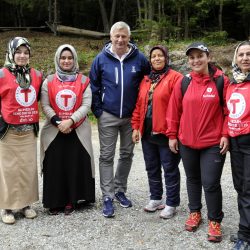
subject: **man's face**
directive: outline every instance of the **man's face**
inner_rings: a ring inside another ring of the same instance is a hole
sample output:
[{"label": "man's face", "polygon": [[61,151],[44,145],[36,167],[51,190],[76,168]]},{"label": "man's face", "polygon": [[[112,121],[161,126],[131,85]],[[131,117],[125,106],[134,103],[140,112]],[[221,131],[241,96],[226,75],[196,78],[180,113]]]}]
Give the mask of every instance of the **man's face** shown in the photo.
[{"label": "man's face", "polygon": [[127,50],[129,39],[130,41],[130,37],[128,32],[127,29],[117,29],[113,31],[110,37],[112,44],[113,49],[118,55],[121,54],[125,54]]}]

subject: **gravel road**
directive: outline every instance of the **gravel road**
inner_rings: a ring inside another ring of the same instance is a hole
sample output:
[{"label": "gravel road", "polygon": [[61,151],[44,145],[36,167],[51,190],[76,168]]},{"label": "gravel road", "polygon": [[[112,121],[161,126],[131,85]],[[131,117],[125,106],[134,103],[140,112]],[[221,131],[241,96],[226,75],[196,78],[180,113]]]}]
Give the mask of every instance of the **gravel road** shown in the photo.
[{"label": "gravel road", "polygon": [[[24,219],[20,214],[16,213],[17,222],[13,225],[5,225],[0,220],[0,249],[17,249],[22,250],[45,249],[116,249],[167,249],[165,250],[180,249],[231,249],[233,244],[229,241],[230,233],[237,230],[239,217],[237,212],[236,195],[233,187],[229,159],[229,154],[227,157],[222,176],[223,200],[225,217],[222,223],[223,236],[223,242],[214,244],[207,241],[207,232],[206,207],[203,199],[204,208],[202,210],[204,220],[200,227],[195,233],[191,233],[184,230],[184,223],[188,214],[186,187],[185,186],[185,176],[182,164],[180,164],[181,176],[181,202],[176,216],[169,220],[164,220],[159,218],[159,212],[153,213],[145,213],[142,208],[149,200],[147,180],[141,146],[140,144],[136,145],[134,153],[135,153],[132,169],[129,177],[128,190],[127,194],[131,199],[133,203],[133,208],[122,208],[116,202],[116,217],[107,219],[103,217],[101,213],[102,205],[101,194],[99,186],[98,160],[99,154],[99,145],[97,127],[93,125],[93,142],[96,161],[96,202],[93,206],[83,207],[70,216],[65,216],[61,214],[57,216],[48,216],[42,206],[41,202],[34,204],[34,208],[38,211],[38,217],[33,220]],[[40,191],[40,202],[41,200],[42,180],[39,175]]]}]

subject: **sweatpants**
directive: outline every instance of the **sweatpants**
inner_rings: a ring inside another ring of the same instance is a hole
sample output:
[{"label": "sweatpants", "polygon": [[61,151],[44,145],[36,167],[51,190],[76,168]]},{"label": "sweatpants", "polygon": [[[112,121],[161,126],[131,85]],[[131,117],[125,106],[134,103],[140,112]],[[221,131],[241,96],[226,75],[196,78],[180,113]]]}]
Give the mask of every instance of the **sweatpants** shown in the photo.
[{"label": "sweatpants", "polygon": [[142,139],[142,146],[148,179],[150,195],[150,200],[161,200],[163,193],[162,172],[161,168],[163,167],[164,173],[166,193],[166,205],[174,207],[178,206],[180,203],[180,175],[178,165],[180,161],[180,155],[172,153],[168,146],[161,146],[150,142],[146,139]]},{"label": "sweatpants", "polygon": [[204,191],[207,208],[208,212],[207,216],[209,220],[221,222],[223,218],[222,205],[222,191],[220,181],[224,163],[225,161],[225,155],[221,155],[219,145],[207,148],[201,149],[195,149],[185,146],[180,143],[180,152],[182,159],[186,175],[186,182],[189,202],[188,207],[189,205],[190,212],[197,212],[201,210],[202,206],[201,200],[202,194],[202,186]]},{"label": "sweatpants", "polygon": [[231,147],[230,151],[231,155],[231,159],[232,175],[233,179],[234,187],[238,195],[237,199],[238,203],[238,209],[240,217],[239,227],[238,234],[238,238],[250,243],[250,135],[244,135],[229,139]]}]

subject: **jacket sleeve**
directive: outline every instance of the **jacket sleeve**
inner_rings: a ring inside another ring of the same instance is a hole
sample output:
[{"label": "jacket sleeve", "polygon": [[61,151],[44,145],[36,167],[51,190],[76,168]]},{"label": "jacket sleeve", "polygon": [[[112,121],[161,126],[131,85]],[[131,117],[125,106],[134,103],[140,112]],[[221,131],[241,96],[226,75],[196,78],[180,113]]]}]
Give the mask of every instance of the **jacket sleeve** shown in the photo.
[{"label": "jacket sleeve", "polygon": [[227,107],[226,98],[227,89],[229,85],[230,81],[228,77],[226,76],[224,76],[224,80],[223,95],[223,101],[224,99],[223,106],[223,110],[224,118],[222,132],[222,136],[227,137],[229,137],[228,132],[228,119],[229,111]]},{"label": "jacket sleeve", "polygon": [[140,82],[140,87],[136,103],[135,108],[132,114],[131,121],[132,128],[134,131],[134,129],[138,130],[140,126],[141,112],[141,104],[140,99],[141,87],[143,83],[143,79],[141,83]]},{"label": "jacket sleeve", "polygon": [[71,118],[75,123],[80,121],[83,117],[86,117],[90,109],[91,106],[92,96],[91,90],[89,85],[84,92],[83,95],[81,106],[72,114]]},{"label": "jacket sleeve", "polygon": [[168,107],[166,115],[167,128],[166,135],[171,139],[176,139],[178,135],[179,126],[180,124],[180,120],[182,112],[182,98],[181,86],[182,78],[178,80],[178,81],[175,85],[169,101]]},{"label": "jacket sleeve", "polygon": [[102,91],[102,86],[101,71],[98,56],[94,59],[94,60],[92,64],[89,77],[90,77],[90,83],[92,94],[92,103],[91,107],[92,111],[96,117],[96,118],[100,117],[103,111],[102,108],[102,101],[101,97]]}]

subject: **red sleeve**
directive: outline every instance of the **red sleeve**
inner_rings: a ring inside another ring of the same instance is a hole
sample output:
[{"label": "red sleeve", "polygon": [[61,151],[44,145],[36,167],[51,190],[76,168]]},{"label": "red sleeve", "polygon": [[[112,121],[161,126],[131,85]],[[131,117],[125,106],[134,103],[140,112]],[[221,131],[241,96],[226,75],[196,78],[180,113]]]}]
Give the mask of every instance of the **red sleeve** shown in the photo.
[{"label": "red sleeve", "polygon": [[229,137],[228,132],[228,119],[229,111],[227,107],[226,99],[226,95],[227,89],[229,85],[230,81],[228,77],[226,76],[224,76],[224,81],[223,98],[224,102],[223,109],[224,118],[222,132],[222,136],[225,137]]},{"label": "red sleeve", "polygon": [[168,107],[166,115],[167,128],[166,135],[171,139],[176,139],[178,135],[180,120],[182,112],[182,99],[181,84],[183,77],[175,84],[175,85],[169,101]]},{"label": "red sleeve", "polygon": [[142,80],[141,84],[140,82],[140,87],[137,99],[135,108],[132,114],[131,123],[132,128],[134,131],[134,129],[138,130],[140,126],[140,114],[141,116],[140,112],[141,108],[140,97],[140,93],[141,87],[143,83],[144,80]]}]

